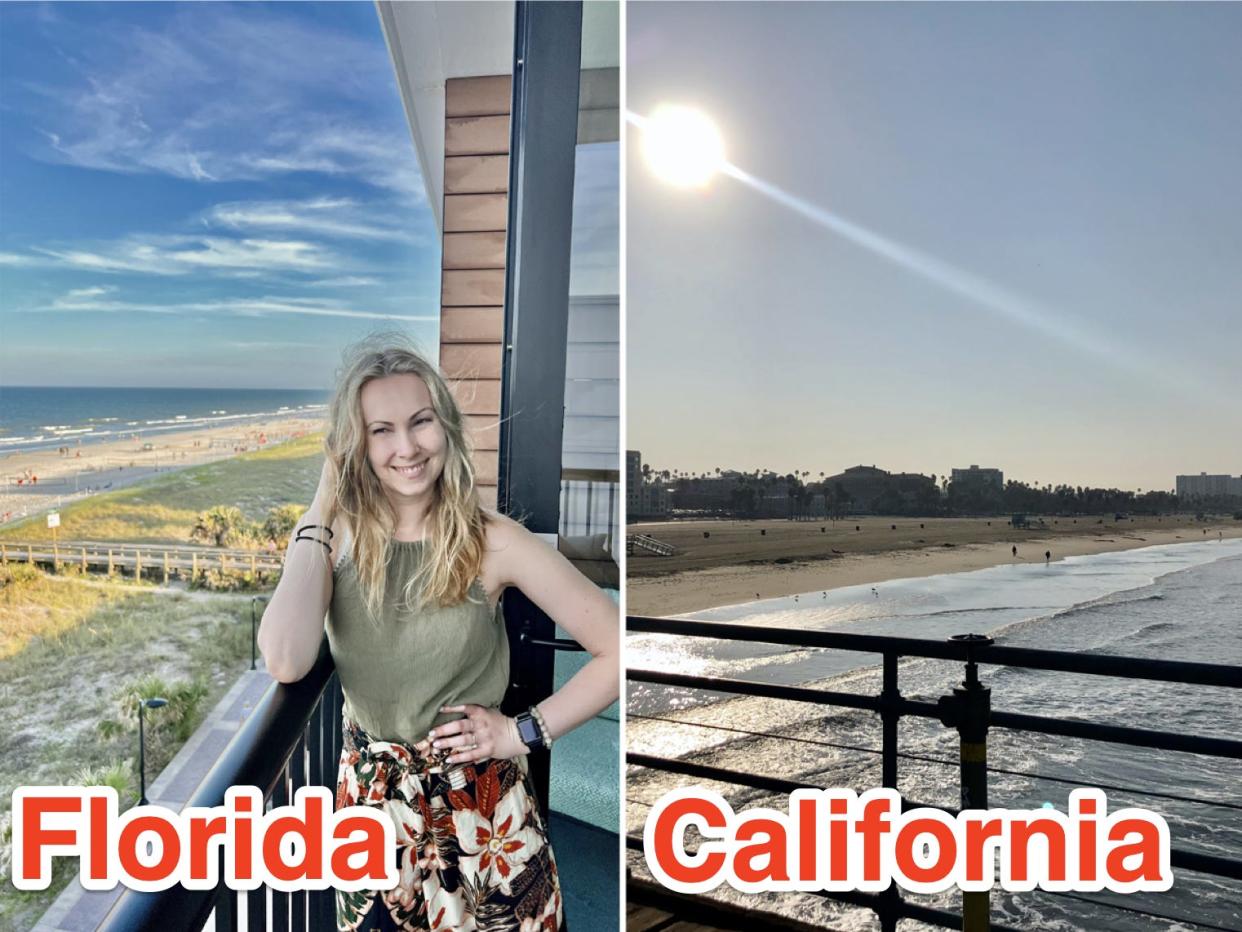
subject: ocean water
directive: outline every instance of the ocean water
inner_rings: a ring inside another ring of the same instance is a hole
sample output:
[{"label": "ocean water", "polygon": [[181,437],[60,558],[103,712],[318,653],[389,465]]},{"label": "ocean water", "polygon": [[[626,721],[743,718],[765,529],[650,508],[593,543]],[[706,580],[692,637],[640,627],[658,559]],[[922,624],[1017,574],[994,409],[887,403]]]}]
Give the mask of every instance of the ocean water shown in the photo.
[{"label": "ocean water", "polygon": [[0,386],[0,454],[106,440],[136,434],[141,436],[196,427],[240,424],[275,415],[303,413],[310,417],[324,413],[328,393],[314,390],[36,387]]},{"label": "ocean water", "polygon": [[[987,633],[1004,645],[1232,664],[1242,669],[1242,540],[1196,542],[1067,559],[1053,564],[1019,565],[848,588],[723,608],[687,616],[707,620],[943,639],[957,633]],[[872,713],[629,684],[627,741],[632,750],[858,790],[881,784],[880,758],[864,750],[882,746],[878,717]],[[1143,805],[1167,818],[1175,847],[1236,858],[1242,855],[1242,762],[993,729],[989,741],[989,766],[1015,772],[989,775],[990,805],[1029,808],[1049,803],[1062,811],[1075,784],[1103,786],[1111,808]],[[994,709],[1220,737],[1242,734],[1242,698],[1237,691],[982,665]],[[1017,895],[993,891],[993,917],[1016,927],[1053,930],[1242,929],[1242,883],[1180,870],[1169,893],[1122,896],[1106,893],[1077,894],[1075,899],[1039,892]],[[627,637],[627,666],[787,683],[813,684],[870,695],[880,692],[878,656],[645,635]],[[902,719],[900,750],[927,759],[899,761],[899,786],[908,798],[936,805],[957,805],[957,734],[930,720]],[[800,894],[768,895],[763,906],[843,929],[878,928],[872,913]],[[901,664],[899,682],[904,697],[933,702],[963,678],[961,664],[912,659]],[[648,804],[680,778],[632,769],[628,788],[630,832],[639,831]],[[779,804],[767,793],[717,785],[735,807]],[[917,898],[956,911],[957,895]],[[1165,916],[1157,919],[1103,906],[1102,901]]]}]

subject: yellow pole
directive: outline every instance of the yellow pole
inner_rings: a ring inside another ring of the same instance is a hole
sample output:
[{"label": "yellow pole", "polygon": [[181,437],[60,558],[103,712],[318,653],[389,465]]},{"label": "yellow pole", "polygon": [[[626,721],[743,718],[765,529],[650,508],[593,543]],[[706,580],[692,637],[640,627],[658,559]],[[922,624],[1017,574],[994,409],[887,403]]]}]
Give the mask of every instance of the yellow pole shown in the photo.
[{"label": "yellow pole", "polygon": [[142,569],[141,556],[140,550],[135,550],[135,580],[140,582]]},{"label": "yellow pole", "polygon": [[84,574],[87,570],[87,555],[86,548],[82,546],[81,557],[81,568]]},{"label": "yellow pole", "polygon": [[197,551],[192,552],[191,583],[196,579],[198,574],[197,557]]},{"label": "yellow pole", "polygon": [[27,563],[33,566],[33,555],[32,546],[28,544],[27,547]]},{"label": "yellow pole", "polygon": [[251,554],[250,561],[250,571],[252,576],[257,576],[257,558],[255,554]]}]

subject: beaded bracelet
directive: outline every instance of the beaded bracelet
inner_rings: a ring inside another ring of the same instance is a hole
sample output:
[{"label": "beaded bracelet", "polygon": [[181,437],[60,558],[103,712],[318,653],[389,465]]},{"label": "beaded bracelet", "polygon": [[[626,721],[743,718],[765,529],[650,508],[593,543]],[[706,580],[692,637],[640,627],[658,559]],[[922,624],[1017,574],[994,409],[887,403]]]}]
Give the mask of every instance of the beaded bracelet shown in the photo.
[{"label": "beaded bracelet", "polygon": [[546,723],[541,713],[536,706],[532,705],[529,710],[532,717],[538,725],[542,735],[545,749],[551,750],[553,739]]}]

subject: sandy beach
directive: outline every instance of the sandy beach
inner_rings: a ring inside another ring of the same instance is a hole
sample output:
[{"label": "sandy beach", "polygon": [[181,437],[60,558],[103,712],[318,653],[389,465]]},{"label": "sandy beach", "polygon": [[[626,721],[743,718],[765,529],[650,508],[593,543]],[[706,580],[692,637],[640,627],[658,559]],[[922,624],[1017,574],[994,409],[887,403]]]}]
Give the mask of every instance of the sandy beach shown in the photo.
[{"label": "sandy beach", "polygon": [[133,485],[157,474],[223,459],[292,439],[323,429],[322,419],[293,415],[221,427],[201,428],[66,447],[66,454],[54,448],[13,453],[0,457],[0,526],[103,492]]},{"label": "sandy beach", "polygon": [[627,535],[648,534],[679,549],[677,555],[666,557],[634,553],[627,557],[627,613],[639,615],[671,615],[769,598],[902,578],[968,571],[1011,562],[1043,562],[1048,551],[1053,559],[1197,540],[1242,537],[1242,522],[1219,516],[1211,521],[1196,521],[1193,516],[1138,517],[1118,522],[1112,516],[1043,518],[1044,525],[1014,530],[1004,518],[848,518],[835,521],[793,522],[779,520],[666,522],[628,525]]}]

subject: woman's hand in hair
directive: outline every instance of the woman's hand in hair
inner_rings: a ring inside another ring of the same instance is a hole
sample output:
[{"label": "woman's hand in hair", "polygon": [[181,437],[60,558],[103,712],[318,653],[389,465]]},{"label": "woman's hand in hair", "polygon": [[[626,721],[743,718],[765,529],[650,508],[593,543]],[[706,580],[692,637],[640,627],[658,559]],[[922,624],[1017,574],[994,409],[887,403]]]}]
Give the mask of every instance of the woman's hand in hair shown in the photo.
[{"label": "woman's hand in hair", "polygon": [[530,752],[520,739],[515,721],[498,710],[477,705],[443,706],[442,712],[463,712],[465,717],[436,727],[428,734],[435,749],[450,749],[454,752],[446,761],[450,764],[472,763],[491,758],[510,758]]}]

